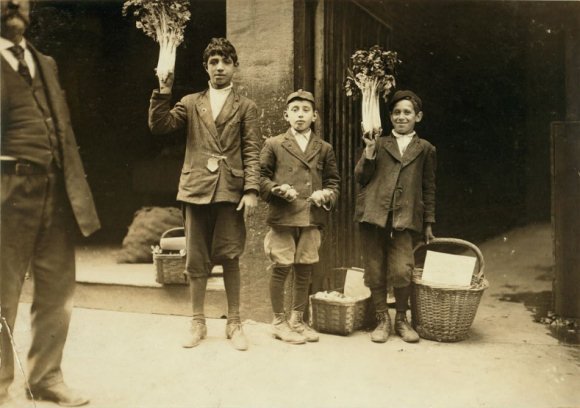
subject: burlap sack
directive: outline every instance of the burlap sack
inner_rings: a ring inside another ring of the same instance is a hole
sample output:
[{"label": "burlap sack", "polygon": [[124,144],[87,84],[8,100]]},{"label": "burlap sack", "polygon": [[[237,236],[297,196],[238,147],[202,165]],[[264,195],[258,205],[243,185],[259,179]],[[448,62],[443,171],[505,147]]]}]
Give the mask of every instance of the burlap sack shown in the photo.
[{"label": "burlap sack", "polygon": [[163,232],[171,228],[183,226],[182,214],[180,209],[171,207],[143,207],[135,213],[134,218],[122,243],[122,250],[117,254],[117,263],[148,263],[153,261],[151,247],[159,244],[160,238]]}]

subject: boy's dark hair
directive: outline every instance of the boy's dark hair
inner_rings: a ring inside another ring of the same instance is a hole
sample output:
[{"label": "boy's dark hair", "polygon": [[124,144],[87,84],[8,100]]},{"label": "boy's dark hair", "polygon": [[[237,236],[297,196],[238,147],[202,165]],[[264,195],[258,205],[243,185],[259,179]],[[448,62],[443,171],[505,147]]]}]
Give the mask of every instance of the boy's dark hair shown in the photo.
[{"label": "boy's dark hair", "polygon": [[219,55],[225,58],[230,58],[233,62],[236,67],[239,65],[238,59],[235,47],[231,43],[230,41],[223,37],[221,38],[212,38],[204,51],[203,56],[203,61],[204,65],[206,65],[210,57],[215,55]]},{"label": "boy's dark hair", "polygon": [[395,93],[391,99],[388,104],[389,112],[392,112],[393,108],[394,108],[395,104],[401,100],[409,100],[412,104],[416,113],[421,112],[422,110],[422,102],[420,98],[413,92],[409,90],[400,90],[395,92]]}]

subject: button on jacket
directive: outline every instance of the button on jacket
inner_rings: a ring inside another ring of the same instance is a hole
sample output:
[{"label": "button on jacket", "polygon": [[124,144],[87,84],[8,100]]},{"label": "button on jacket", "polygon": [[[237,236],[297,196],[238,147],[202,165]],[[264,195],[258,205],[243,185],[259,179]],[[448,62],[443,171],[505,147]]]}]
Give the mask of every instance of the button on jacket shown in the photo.
[{"label": "button on jacket", "polygon": [[[305,153],[302,151],[290,129],[286,133],[267,139],[262,150],[260,158],[261,166],[261,198],[269,204],[267,223],[271,226],[292,226],[296,227],[317,226],[323,226],[326,222],[326,210],[311,203],[306,200],[315,191],[325,188],[334,191],[334,196],[330,205],[334,206],[339,193],[340,179],[336,165],[335,155],[330,144],[322,140],[312,131]],[[291,203],[271,193],[272,188],[284,184],[288,184],[294,187],[298,193],[298,198]]]},{"label": "button on jacket", "polygon": [[[170,110],[171,94],[162,94],[155,90],[151,98],[149,112],[149,127],[153,134],[166,134],[187,126],[187,134],[186,151],[180,179],[177,200],[193,204],[207,204],[215,202],[239,202],[244,192],[259,191],[259,156],[261,139],[258,128],[258,117],[257,108],[254,102],[238,94],[234,88],[227,98],[221,111],[214,122],[211,110],[208,90],[198,93],[186,95]],[[214,169],[208,163],[211,157],[218,167]]]},{"label": "button on jacket", "polygon": [[423,232],[424,223],[435,223],[435,194],[436,148],[427,141],[415,135],[407,147],[403,156],[400,154],[396,139],[392,134],[378,138],[376,146],[376,159],[367,159],[364,153],[355,168],[355,178],[362,188],[358,194],[355,213],[355,221],[369,223],[385,228],[390,210],[393,215],[393,228],[399,230],[408,229],[418,232]]}]

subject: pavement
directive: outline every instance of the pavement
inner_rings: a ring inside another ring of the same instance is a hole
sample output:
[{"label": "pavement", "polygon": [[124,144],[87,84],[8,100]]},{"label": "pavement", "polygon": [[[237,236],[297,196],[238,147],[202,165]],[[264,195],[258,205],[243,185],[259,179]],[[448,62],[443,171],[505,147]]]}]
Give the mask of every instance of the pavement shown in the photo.
[{"label": "pavement", "polygon": [[[394,335],[384,344],[371,343],[368,332],[356,332],[347,337],[322,334],[320,342],[303,345],[290,345],[271,338],[268,324],[247,320],[244,326],[251,348],[244,352],[235,351],[224,337],[225,321],[221,319],[208,319],[208,338],[194,349],[184,349],[179,346],[190,320],[183,316],[161,315],[75,308],[63,368],[68,384],[91,396],[91,408],[145,408],[152,407],[223,408],[227,407],[270,408],[361,408],[370,407],[439,408],[502,407],[517,408],[580,407],[580,349],[578,332],[557,331],[551,326],[537,322],[550,311],[553,267],[551,230],[549,224],[538,224],[512,230],[478,245],[485,257],[486,274],[491,286],[484,294],[468,339],[457,343],[440,343],[422,339],[418,344],[407,344]],[[18,353],[24,360],[30,343],[29,304],[22,303],[15,332]],[[12,398],[5,407],[34,407],[25,397],[23,376],[19,373],[10,391]],[[36,407],[47,408],[56,406],[47,402],[37,402]]]}]

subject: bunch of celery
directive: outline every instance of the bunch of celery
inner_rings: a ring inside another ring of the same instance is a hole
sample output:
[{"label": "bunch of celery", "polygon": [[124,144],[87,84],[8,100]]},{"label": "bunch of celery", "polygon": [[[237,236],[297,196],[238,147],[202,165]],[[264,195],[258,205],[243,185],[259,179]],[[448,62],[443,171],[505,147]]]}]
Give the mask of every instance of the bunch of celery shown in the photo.
[{"label": "bunch of celery", "polygon": [[354,97],[362,96],[362,121],[363,131],[375,133],[379,132],[381,128],[380,109],[379,102],[381,95],[385,101],[396,84],[395,79],[395,66],[401,62],[398,58],[396,52],[383,50],[381,46],[376,45],[367,50],[357,50],[351,57],[351,67],[347,69],[348,74],[345,83],[345,87],[346,95]]},{"label": "bunch of celery", "polygon": [[189,0],[129,0],[124,2],[122,11],[124,16],[131,12],[136,19],[136,27],[159,43],[160,49],[159,57],[156,71],[157,75],[161,80],[165,80],[169,72],[173,71],[175,66],[176,52],[176,48],[184,41],[184,33],[185,27],[191,16],[189,9],[190,5]]}]

